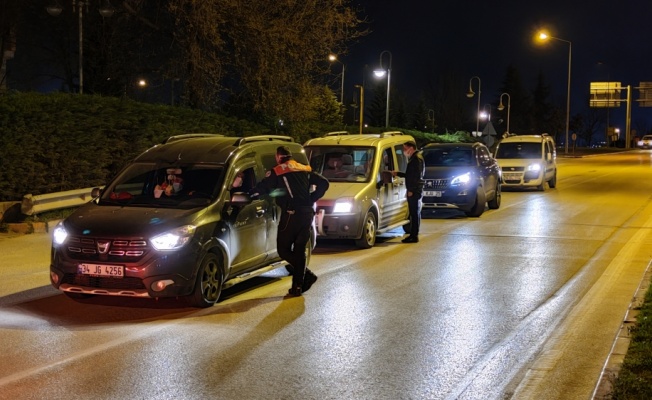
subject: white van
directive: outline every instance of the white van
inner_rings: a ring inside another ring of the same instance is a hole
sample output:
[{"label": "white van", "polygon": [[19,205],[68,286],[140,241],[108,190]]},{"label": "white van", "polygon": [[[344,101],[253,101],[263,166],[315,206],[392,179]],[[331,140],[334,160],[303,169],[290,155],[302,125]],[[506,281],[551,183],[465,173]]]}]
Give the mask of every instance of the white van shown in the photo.
[{"label": "white van", "polygon": [[397,132],[387,132],[380,134],[350,134],[346,132],[333,132],[323,137],[311,139],[304,144],[305,151],[312,168],[329,179],[330,186],[324,197],[317,201],[316,220],[318,239],[354,239],[358,247],[369,248],[375,244],[376,235],[403,226],[405,231],[409,227],[409,214],[406,196],[405,178],[395,177],[382,171],[405,170],[408,158],[403,152],[403,143],[415,140],[412,136]]},{"label": "white van", "polygon": [[540,135],[510,135],[499,142],[495,150],[495,157],[502,170],[503,183],[501,188],[522,188],[535,187],[542,192],[547,181],[549,188],[555,188],[557,179],[556,149],[554,139],[546,133]]}]

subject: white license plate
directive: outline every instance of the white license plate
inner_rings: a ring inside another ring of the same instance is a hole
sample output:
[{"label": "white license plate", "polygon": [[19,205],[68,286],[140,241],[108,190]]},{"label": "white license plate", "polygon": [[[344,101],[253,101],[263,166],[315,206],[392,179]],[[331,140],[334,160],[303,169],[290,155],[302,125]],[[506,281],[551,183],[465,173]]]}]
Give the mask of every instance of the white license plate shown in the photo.
[{"label": "white license plate", "polygon": [[442,191],[425,191],[424,194],[424,196],[431,197],[441,197],[442,195]]},{"label": "white license plate", "polygon": [[521,174],[519,173],[509,173],[505,174],[505,172],[503,175],[505,180],[520,180],[521,176]]},{"label": "white license plate", "polygon": [[91,264],[78,264],[78,273],[83,275],[104,276],[121,278],[124,277],[124,267],[122,266],[111,265]]}]

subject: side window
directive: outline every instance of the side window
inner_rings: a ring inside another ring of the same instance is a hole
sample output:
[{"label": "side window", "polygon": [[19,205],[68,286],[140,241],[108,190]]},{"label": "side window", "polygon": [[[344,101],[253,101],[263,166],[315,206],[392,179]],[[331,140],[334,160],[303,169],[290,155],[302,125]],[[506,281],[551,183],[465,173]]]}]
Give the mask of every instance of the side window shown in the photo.
[{"label": "side window", "polygon": [[490,156],[487,150],[487,149],[480,147],[478,150],[478,155],[479,161],[481,165],[485,165],[489,164],[490,160]]},{"label": "side window", "polygon": [[247,192],[254,187],[256,183],[255,176],[255,172],[253,167],[248,168],[237,171],[230,185],[230,189],[232,194],[238,192]]},{"label": "side window", "polygon": [[403,152],[403,146],[402,144],[398,144],[394,146],[394,150],[396,154],[396,158],[398,164],[395,169],[401,171],[405,171],[407,166],[408,161],[407,157]]},{"label": "side window", "polygon": [[[395,169],[394,166],[394,159],[391,148],[387,148],[383,150],[382,155],[382,160],[381,171],[386,170],[387,170],[391,171]],[[402,146],[401,149],[402,151]]]}]

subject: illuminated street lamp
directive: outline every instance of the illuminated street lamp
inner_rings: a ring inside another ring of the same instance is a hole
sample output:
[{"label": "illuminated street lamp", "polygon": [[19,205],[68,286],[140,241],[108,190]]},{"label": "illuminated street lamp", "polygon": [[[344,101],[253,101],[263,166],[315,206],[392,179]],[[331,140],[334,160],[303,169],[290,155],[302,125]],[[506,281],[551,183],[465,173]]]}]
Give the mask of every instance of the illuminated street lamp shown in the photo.
[{"label": "illuminated street lamp", "polygon": [[[387,74],[387,88],[386,111],[386,122],[385,127],[387,128],[389,124],[390,99],[390,84],[392,61],[392,53],[386,50],[380,53],[380,65],[379,69],[374,70],[374,75],[378,78],[382,78]],[[386,52],[389,56],[389,64],[386,70],[383,66],[383,56]]]},{"label": "illuminated street lamp", "polygon": [[510,120],[511,99],[510,95],[507,93],[502,93],[500,97],[499,104],[497,108],[500,112],[501,111],[505,108],[502,101],[503,97],[503,96],[507,96],[507,126],[506,133],[509,134]]},{"label": "illuminated street lamp", "polygon": [[[85,5],[87,13],[90,0],[72,0],[73,11],[74,13],[76,8],[78,11],[78,25],[79,37],[78,41],[79,49],[79,94],[83,94],[83,10]],[[112,6],[109,0],[103,0],[103,4],[99,9],[99,13],[103,18],[110,17],[114,14],[115,10]],[[55,0],[55,3],[46,7],[46,11],[52,16],[59,16],[63,9],[57,0]]]},{"label": "illuminated street lamp", "polygon": [[344,84],[345,70],[345,66],[337,57],[337,55],[333,54],[329,54],[328,59],[329,57],[329,61],[333,62],[337,62],[341,64],[342,65],[341,82],[341,91],[340,102],[343,106],[344,102]]},{"label": "illuminated street lamp", "polygon": [[481,93],[481,81],[479,77],[478,76],[474,76],[470,79],[469,84],[469,90],[467,93],[467,97],[470,98],[474,97],[475,93],[472,88],[472,83],[474,79],[477,79],[478,83],[478,99],[477,104],[476,125],[476,132],[479,132],[480,107]]},{"label": "illuminated street lamp", "polygon": [[542,31],[538,35],[539,40],[546,42],[549,39],[557,40],[563,42],[568,43],[569,47],[568,58],[568,67],[567,90],[567,99],[566,116],[565,149],[565,153],[568,153],[569,131],[570,103],[571,74],[572,47],[571,41],[566,40],[551,36],[546,33]]},{"label": "illuminated street lamp", "polygon": [[486,119],[488,123],[489,122],[491,118],[491,106],[490,104],[486,104],[483,106],[483,110],[480,116],[482,119]]}]

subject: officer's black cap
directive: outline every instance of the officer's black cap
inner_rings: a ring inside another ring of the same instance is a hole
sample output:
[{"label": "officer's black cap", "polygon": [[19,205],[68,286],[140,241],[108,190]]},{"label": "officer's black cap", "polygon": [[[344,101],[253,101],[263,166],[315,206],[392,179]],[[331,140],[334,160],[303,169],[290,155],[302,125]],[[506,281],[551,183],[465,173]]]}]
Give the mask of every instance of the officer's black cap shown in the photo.
[{"label": "officer's black cap", "polygon": [[292,154],[290,148],[287,146],[279,146],[277,149],[277,153],[279,156],[288,157],[292,156]]}]

